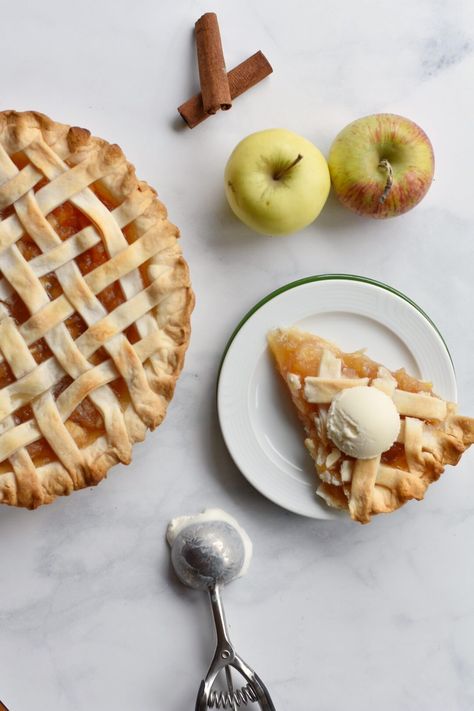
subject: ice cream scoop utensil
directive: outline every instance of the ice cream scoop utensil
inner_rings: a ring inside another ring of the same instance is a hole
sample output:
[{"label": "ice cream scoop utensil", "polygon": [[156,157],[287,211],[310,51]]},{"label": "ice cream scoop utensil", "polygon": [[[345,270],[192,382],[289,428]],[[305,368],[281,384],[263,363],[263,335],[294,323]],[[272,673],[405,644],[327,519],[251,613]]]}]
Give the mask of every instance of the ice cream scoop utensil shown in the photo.
[{"label": "ice cream scoop utensil", "polygon": [[[220,590],[222,586],[238,576],[246,562],[245,544],[240,531],[227,520],[201,520],[182,527],[172,540],[171,556],[173,565],[178,576],[183,583],[193,588],[209,591],[211,605],[217,637],[217,643],[215,653],[206,677],[201,682],[196,702],[195,711],[205,711],[209,708],[235,709],[257,701],[263,711],[276,711],[268,691],[259,677],[236,652],[230,639],[223,608]],[[231,671],[232,667],[245,679],[246,685],[240,688],[234,688]],[[221,691],[214,688],[214,684],[221,673],[225,674],[227,690]]]}]

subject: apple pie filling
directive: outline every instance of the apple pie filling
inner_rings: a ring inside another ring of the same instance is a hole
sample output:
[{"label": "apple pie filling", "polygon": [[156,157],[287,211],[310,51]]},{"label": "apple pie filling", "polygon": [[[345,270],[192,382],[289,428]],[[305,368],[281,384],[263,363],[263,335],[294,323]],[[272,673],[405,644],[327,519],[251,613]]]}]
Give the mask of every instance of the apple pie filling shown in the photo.
[{"label": "apple pie filling", "polygon": [[[103,422],[101,414],[87,396],[75,409],[66,422],[66,426],[79,446],[85,446],[95,440],[103,430]],[[65,202],[51,212],[46,218],[63,242],[91,224],[90,220],[70,202]],[[100,242],[74,259],[82,274],[87,274],[109,259],[104,244]],[[40,438],[26,447],[36,467],[55,460],[56,456],[45,438]],[[115,281],[96,296],[109,313],[126,300],[119,283]],[[17,324],[21,325],[30,318],[30,312],[17,293],[13,292],[3,303]],[[26,233],[15,243],[27,262],[40,255],[42,251]],[[62,292],[61,285],[53,272],[39,278],[51,301],[59,297]],[[87,324],[77,312],[66,319],[65,324],[74,340],[87,330]],[[30,346],[31,353],[38,364],[54,356],[43,337]],[[110,384],[124,410],[129,401],[127,390],[122,378],[118,378]],[[15,377],[6,361],[2,360],[0,364],[0,389],[15,381]],[[26,405],[15,411],[13,417],[16,425],[33,418],[32,405]],[[66,374],[56,385],[52,392],[55,399],[71,384],[72,378]],[[99,348],[88,360],[96,366],[107,358],[106,350]],[[125,332],[131,343],[135,343],[139,338],[136,326],[132,325]],[[28,162],[22,154],[13,155],[13,160],[20,169]],[[94,190],[101,201],[111,210],[114,206],[109,197],[103,196],[98,190]],[[1,220],[12,213],[12,208],[8,208],[0,214]],[[36,192],[48,182],[42,179],[35,187]],[[125,228],[124,233],[130,242],[130,236]],[[141,269],[142,279],[145,271]]]}]

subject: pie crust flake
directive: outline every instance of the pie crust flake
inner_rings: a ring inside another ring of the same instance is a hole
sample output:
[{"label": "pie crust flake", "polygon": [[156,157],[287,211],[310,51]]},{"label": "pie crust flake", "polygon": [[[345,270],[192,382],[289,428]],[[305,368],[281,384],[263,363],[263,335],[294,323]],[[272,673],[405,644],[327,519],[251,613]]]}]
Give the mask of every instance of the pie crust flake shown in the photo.
[{"label": "pie crust flake", "polygon": [[130,462],[132,445],[162,422],[182,367],[190,333],[190,316],[194,302],[188,270],[178,242],[179,230],[168,221],[166,209],[150,186],[136,178],[135,171],[118,146],[92,136],[88,130],[57,123],[40,113],[0,111],[0,503],[34,508],[64,494],[99,483],[113,464]]},{"label": "pie crust flake", "polygon": [[[276,365],[288,388],[306,433],[305,445],[314,461],[320,483],[316,492],[331,506],[348,511],[352,519],[364,523],[369,522],[373,514],[392,512],[411,499],[422,500],[429,485],[438,479],[447,464],[456,465],[463,453],[474,441],[474,419],[457,415],[457,406],[438,397],[433,393],[431,384],[411,377],[403,369],[393,372],[373,361],[361,351],[353,353],[343,353],[336,345],[317,336],[294,328],[273,330],[268,337],[270,349],[274,357]],[[343,389],[362,385],[378,388],[392,398],[400,416],[400,431],[397,439],[389,450],[371,459],[356,459],[341,452],[329,438],[327,427],[328,410],[333,400]]]}]

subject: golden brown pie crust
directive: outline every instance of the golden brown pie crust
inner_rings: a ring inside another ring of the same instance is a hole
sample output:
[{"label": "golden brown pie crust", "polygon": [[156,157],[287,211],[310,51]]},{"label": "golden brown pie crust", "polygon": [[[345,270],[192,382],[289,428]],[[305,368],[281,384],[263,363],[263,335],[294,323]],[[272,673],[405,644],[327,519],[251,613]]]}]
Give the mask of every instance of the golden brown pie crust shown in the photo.
[{"label": "golden brown pie crust", "polygon": [[33,508],[74,490],[99,483],[114,463],[130,463],[132,445],[162,422],[182,367],[190,335],[190,317],[194,303],[188,268],[178,243],[179,231],[168,219],[166,209],[150,186],[136,178],[135,171],[118,146],[92,136],[86,129],[60,124],[39,113],[4,111],[0,115],[0,503]]}]

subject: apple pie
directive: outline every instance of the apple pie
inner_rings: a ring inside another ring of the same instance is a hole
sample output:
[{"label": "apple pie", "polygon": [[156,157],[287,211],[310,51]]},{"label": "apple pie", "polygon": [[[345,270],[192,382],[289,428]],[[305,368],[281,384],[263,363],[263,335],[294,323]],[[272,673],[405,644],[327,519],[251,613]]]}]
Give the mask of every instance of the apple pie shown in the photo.
[{"label": "apple pie", "polygon": [[438,479],[447,464],[455,465],[463,453],[474,441],[474,419],[457,415],[457,406],[434,395],[431,384],[412,377],[402,369],[394,372],[375,362],[362,352],[344,353],[333,343],[295,328],[273,330],[267,338],[278,369],[286,384],[306,433],[305,445],[314,462],[320,483],[316,491],[329,505],[347,511],[353,520],[366,524],[374,514],[392,512],[411,499],[421,500],[430,484]]},{"label": "apple pie", "polygon": [[135,171],[118,146],[92,136],[88,130],[56,123],[40,113],[0,111],[0,503],[31,508],[50,502],[56,497],[100,482],[114,463],[130,463],[132,445],[162,422],[180,372],[189,338],[193,298],[187,266],[178,243],[178,229],[167,220],[166,210],[151,187],[136,178]]}]

